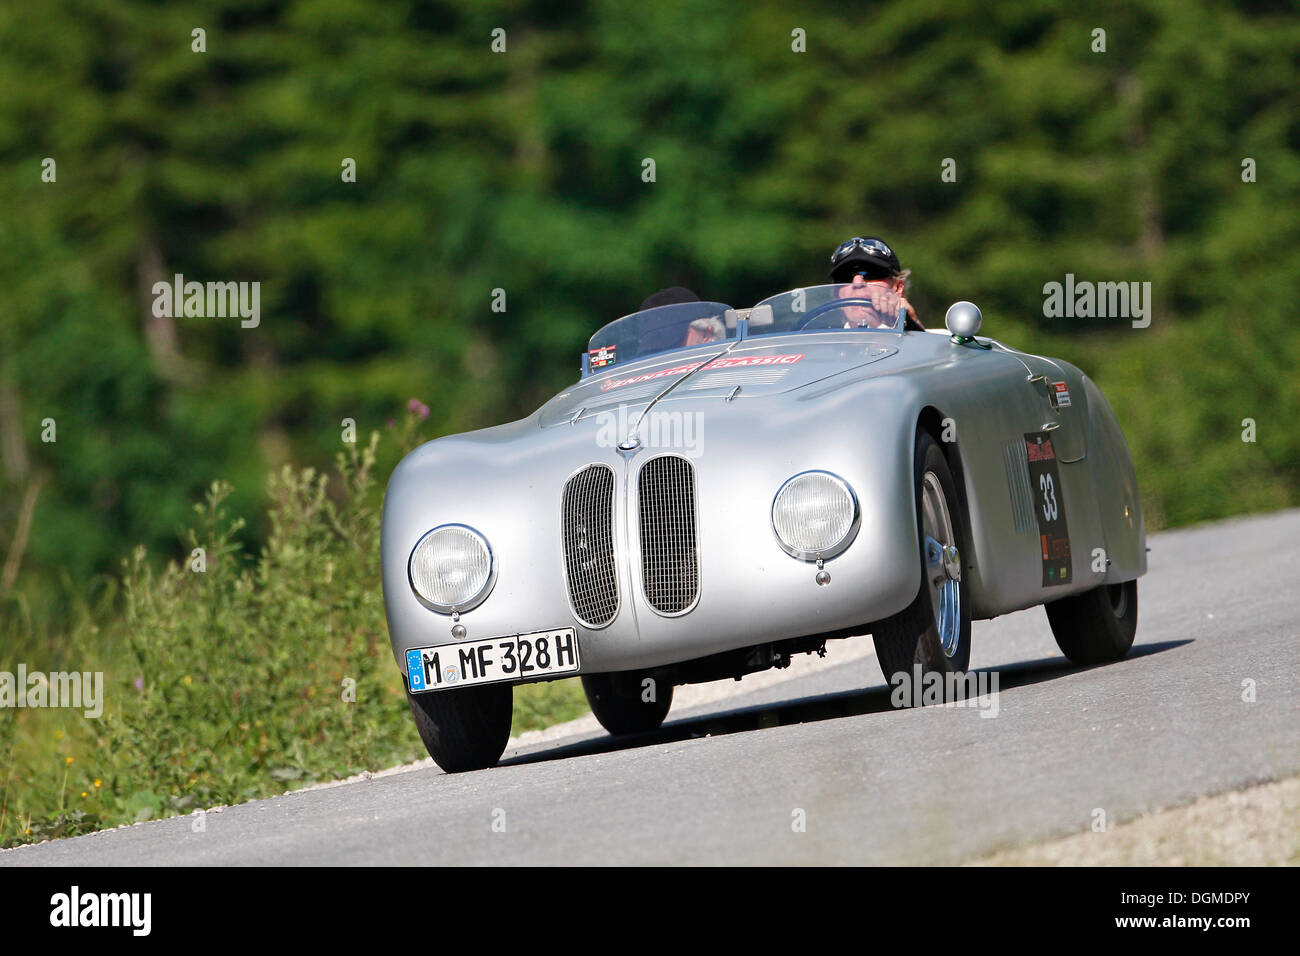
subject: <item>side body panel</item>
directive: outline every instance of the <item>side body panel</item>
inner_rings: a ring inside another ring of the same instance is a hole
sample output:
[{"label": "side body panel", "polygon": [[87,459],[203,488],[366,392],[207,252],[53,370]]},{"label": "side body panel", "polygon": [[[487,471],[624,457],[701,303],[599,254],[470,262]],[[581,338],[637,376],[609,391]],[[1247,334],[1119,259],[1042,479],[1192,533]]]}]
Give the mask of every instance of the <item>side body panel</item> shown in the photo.
[{"label": "side body panel", "polygon": [[[928,391],[947,400],[954,423],[962,462],[975,555],[966,562],[975,618],[988,618],[1081,592],[1101,583],[1105,575],[1094,571],[1093,551],[1105,546],[1095,484],[1087,453],[1087,416],[1082,373],[1068,364],[1007,350],[953,346],[956,379],[963,384],[958,395],[945,395],[946,388],[936,381]],[[1046,559],[1042,519],[1049,511],[1061,521],[1060,529],[1067,532],[1070,577],[1047,583],[1046,564],[1059,569],[1061,561]],[[1046,486],[1031,479],[1026,443],[1034,435],[1051,442],[1055,466]],[[1057,409],[1048,396],[1052,382],[1064,383],[1069,404]]]}]

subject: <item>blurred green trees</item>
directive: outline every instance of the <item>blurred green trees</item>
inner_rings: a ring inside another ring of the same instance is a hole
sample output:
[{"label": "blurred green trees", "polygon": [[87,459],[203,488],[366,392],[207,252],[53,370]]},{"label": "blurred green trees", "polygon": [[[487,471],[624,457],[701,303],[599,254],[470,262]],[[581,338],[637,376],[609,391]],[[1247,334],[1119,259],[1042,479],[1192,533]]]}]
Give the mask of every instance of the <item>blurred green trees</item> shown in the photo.
[{"label": "blurred green trees", "polygon": [[[37,15],[17,3],[0,8],[0,567],[1,612],[24,622],[99,589],[96,578],[138,542],[175,556],[188,506],[214,479],[233,483],[237,513],[257,511],[266,475],[290,460],[324,465],[339,451],[342,419],[379,429],[414,394],[430,405],[432,434],[476,428],[527,413],[573,376],[587,335],[663,285],[688,284],[705,297],[746,306],[773,292],[822,279],[829,250],[848,234],[882,234],[913,271],[913,302],[930,325],[956,297],[980,302],[989,335],[1078,363],[1105,389],[1130,437],[1153,526],[1300,503],[1300,336],[1289,314],[1300,293],[1300,23],[1291,4],[1138,0],[1087,5],[911,0],[873,5],[687,2],[406,2],[229,0],[171,4],[50,0]],[[1069,274],[1096,281],[1151,281],[1155,299],[1152,326],[1042,318],[1043,285]],[[150,284],[178,273],[200,281],[261,281],[261,325],[251,330],[230,319],[153,317]],[[491,310],[493,289],[505,289],[506,312]],[[1255,420],[1257,442],[1241,441],[1245,418]],[[58,441],[41,441],[44,420],[54,419]],[[494,29],[505,29],[506,51],[491,50]],[[941,180],[944,159],[955,161],[955,183]]]}]

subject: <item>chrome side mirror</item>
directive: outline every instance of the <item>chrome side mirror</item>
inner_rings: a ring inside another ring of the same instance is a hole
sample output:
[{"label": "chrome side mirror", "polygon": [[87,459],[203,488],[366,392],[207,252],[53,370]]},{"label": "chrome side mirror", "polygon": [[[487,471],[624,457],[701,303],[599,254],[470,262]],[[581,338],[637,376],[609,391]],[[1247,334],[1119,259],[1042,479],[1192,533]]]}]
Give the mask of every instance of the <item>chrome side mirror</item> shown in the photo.
[{"label": "chrome side mirror", "polygon": [[963,300],[955,303],[947,310],[945,317],[945,324],[952,336],[952,340],[960,344],[972,343],[982,324],[982,314],[980,310],[974,303]]}]

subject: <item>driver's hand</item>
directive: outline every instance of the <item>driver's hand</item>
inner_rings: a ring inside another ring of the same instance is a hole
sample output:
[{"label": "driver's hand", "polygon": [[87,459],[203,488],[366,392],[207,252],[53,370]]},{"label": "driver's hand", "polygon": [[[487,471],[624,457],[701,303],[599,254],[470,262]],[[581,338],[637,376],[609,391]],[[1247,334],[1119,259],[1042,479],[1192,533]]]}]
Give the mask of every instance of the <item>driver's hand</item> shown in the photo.
[{"label": "driver's hand", "polygon": [[871,315],[867,309],[853,310],[862,314],[853,317],[859,326],[879,327],[892,325],[902,298],[889,284],[878,281],[868,282],[860,276],[854,276],[851,283],[840,288],[837,293],[838,298],[857,298],[869,300],[876,315]]},{"label": "driver's hand", "polygon": [[870,299],[878,316],[878,321],[871,323],[878,327],[893,325],[900,307],[905,309],[907,316],[919,326],[921,325],[910,302],[898,292],[891,288],[877,284],[872,284],[865,287],[863,297]]},{"label": "driver's hand", "polygon": [[894,317],[900,304],[901,296],[891,288],[875,282],[865,287],[865,297],[870,299],[876,311],[883,316]]}]

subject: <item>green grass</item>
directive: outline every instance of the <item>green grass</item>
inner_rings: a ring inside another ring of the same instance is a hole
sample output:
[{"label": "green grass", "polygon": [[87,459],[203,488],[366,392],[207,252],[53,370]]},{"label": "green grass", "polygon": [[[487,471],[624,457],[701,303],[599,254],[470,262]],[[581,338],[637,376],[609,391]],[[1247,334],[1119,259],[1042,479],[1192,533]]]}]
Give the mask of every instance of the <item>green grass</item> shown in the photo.
[{"label": "green grass", "polygon": [[[311,783],[407,762],[427,755],[415,731],[388,641],[380,589],[379,542],[382,486],[374,478],[380,435],[340,455],[335,476],[285,467],[270,480],[269,538],[259,555],[247,555],[238,540],[245,521],[228,513],[231,486],[216,482],[196,510],[196,525],[187,534],[186,552],[203,549],[203,570],[191,558],[155,571],[140,548],[123,565],[117,611],[83,613],[62,641],[42,646],[13,635],[0,652],[0,669],[104,671],[106,706],[99,720],[68,709],[6,709],[0,719],[0,844],[9,846],[272,795]],[[588,709],[578,680],[520,686],[515,692],[515,734],[582,715]],[[404,450],[415,443],[414,417],[389,440]]]}]

